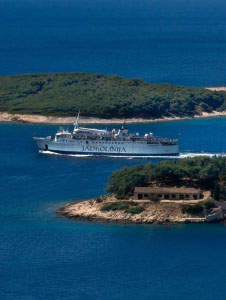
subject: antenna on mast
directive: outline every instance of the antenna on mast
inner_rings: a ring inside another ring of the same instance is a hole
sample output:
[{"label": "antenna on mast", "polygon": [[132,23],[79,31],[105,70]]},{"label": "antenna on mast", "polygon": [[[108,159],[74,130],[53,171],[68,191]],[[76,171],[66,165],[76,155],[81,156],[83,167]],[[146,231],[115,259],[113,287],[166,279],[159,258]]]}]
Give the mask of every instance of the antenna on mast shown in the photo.
[{"label": "antenna on mast", "polygon": [[80,110],[79,110],[76,120],[74,124],[74,125],[77,130],[79,128],[79,124],[78,121],[79,123]]},{"label": "antenna on mast", "polygon": [[123,119],[122,129],[125,129],[125,119]]}]

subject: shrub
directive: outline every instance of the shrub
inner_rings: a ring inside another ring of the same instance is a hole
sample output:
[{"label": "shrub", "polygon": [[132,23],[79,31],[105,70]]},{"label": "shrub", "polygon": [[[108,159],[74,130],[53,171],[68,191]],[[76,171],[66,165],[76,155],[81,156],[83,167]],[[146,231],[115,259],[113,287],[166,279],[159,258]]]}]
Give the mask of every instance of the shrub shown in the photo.
[{"label": "shrub", "polygon": [[204,205],[207,210],[208,209],[214,208],[216,206],[215,203],[214,199],[210,198],[208,199],[204,202]]},{"label": "shrub", "polygon": [[129,207],[128,203],[118,202],[114,202],[112,203],[107,203],[102,206],[101,211],[110,211],[121,210],[125,210],[129,208]]},{"label": "shrub", "polygon": [[135,206],[137,207],[133,207],[126,209],[127,214],[128,213],[135,214],[138,214],[144,211],[144,208],[139,206]]},{"label": "shrub", "polygon": [[203,211],[203,207],[202,206],[198,204],[192,205],[188,204],[184,204],[181,209],[182,213],[193,214],[198,214],[202,212]]},{"label": "shrub", "polygon": [[104,201],[99,197],[95,199],[96,203],[102,203]]}]

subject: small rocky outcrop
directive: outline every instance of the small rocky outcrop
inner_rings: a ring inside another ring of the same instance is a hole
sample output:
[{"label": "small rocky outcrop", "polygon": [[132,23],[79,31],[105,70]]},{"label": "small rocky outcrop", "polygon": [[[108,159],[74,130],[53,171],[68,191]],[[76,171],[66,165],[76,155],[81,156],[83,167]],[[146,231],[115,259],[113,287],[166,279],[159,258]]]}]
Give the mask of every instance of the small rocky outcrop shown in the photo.
[{"label": "small rocky outcrop", "polygon": [[[137,209],[123,209],[107,210],[103,210],[103,206],[107,204],[118,203],[120,202],[114,196],[106,197],[67,204],[62,208],[57,211],[57,214],[63,216],[80,220],[85,220],[90,221],[101,222],[122,223],[126,224],[130,223],[139,224],[165,224],[188,223],[202,223],[207,221],[205,215],[198,215],[196,216],[183,213],[182,212],[180,203],[176,203],[146,202],[141,202],[121,201],[121,203],[125,203],[129,204],[125,207],[139,207],[143,208],[136,213]],[[213,217],[210,221],[214,221]]]}]

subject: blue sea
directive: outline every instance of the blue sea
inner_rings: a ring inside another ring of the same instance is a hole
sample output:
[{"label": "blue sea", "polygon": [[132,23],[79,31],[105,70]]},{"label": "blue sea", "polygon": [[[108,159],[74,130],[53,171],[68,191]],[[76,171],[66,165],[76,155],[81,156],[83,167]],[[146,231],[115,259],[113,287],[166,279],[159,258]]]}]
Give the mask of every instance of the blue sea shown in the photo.
[{"label": "blue sea", "polygon": [[[40,154],[31,136],[54,134],[58,127],[47,125],[28,125],[0,124],[1,145],[0,150],[0,293],[0,299],[35,299],[53,299],[116,300],[120,299],[141,300],[156,299],[160,300],[173,299],[224,299],[226,270],[226,228],[223,224],[181,225],[166,226],[148,225],[126,225],[83,222],[56,216],[55,211],[66,203],[96,197],[103,193],[111,172],[126,166],[156,162],[160,159],[136,159],[97,157],[75,157],[60,155]],[[209,153],[222,154],[226,149],[226,140],[225,136],[226,118],[216,118],[216,119],[184,121],[138,125],[129,125],[129,130],[137,132],[153,132],[157,135],[179,137],[181,150],[184,156],[205,155]]]},{"label": "blue sea", "polygon": [[[125,225],[81,222],[56,216],[55,211],[66,203],[96,197],[103,194],[111,172],[123,167],[159,161],[164,158],[133,159],[98,157],[80,157],[40,154],[31,136],[54,135],[57,126],[0,124],[0,300],[62,300],[177,300],[196,299],[201,300],[224,299],[226,292],[225,280],[226,276],[226,227],[220,224],[159,226],[155,225]],[[201,87],[226,85],[226,1],[219,0],[42,0],[0,0],[0,75],[42,72],[90,72],[119,75],[128,78],[140,78],[149,82]],[[181,157],[218,154],[223,156],[226,151],[226,118],[137,125],[129,125],[130,130],[141,133],[153,132],[157,135],[179,138]]]},{"label": "blue sea", "polygon": [[160,83],[164,82],[182,85],[200,87],[226,85],[226,0],[220,0],[63,0],[0,0],[0,74],[4,75],[9,74],[39,72],[91,72],[120,75],[129,78],[135,77],[151,82]]}]

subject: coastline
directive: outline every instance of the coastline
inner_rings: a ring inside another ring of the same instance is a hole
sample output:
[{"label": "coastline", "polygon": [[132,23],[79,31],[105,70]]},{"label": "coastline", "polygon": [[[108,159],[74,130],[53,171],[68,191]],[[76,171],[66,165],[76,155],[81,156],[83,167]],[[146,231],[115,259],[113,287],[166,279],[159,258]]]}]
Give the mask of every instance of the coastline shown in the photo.
[{"label": "coastline", "polygon": [[[123,119],[116,119],[118,118],[108,119],[96,118],[92,117],[88,118],[81,117],[79,123],[82,124],[92,125],[97,124],[95,125],[108,124],[122,124],[125,122],[128,124],[156,123],[159,122],[169,122],[186,120],[201,119],[207,118],[224,117],[226,116],[226,111],[220,112],[214,111],[210,113],[202,112],[201,114],[190,117],[185,116],[183,117],[168,117],[152,119],[135,118]],[[59,124],[70,125],[75,122],[76,117],[63,117],[49,116],[29,114],[12,114],[5,112],[0,112],[0,122],[3,123],[27,124]]]},{"label": "coastline", "polygon": [[219,87],[206,87],[206,89],[213,91],[226,91],[226,86],[223,86]]},{"label": "coastline", "polygon": [[129,214],[122,211],[113,211],[103,212],[99,209],[103,206],[103,204],[108,202],[98,203],[94,201],[96,200],[92,199],[84,201],[68,204],[61,208],[56,211],[57,215],[77,220],[86,221],[106,223],[131,224],[159,224],[180,223],[184,223],[181,219],[176,217],[175,212],[172,211],[174,218],[170,217],[168,214],[164,214],[163,210],[160,214],[160,210],[156,207],[156,203],[152,208],[152,213],[150,213],[150,209],[136,215]]},{"label": "coastline", "polygon": [[[182,117],[174,116],[170,117],[156,118],[149,119],[139,118],[135,118],[121,119],[117,118],[107,119],[92,117],[80,117],[80,124],[94,125],[94,124],[98,125],[105,124],[123,124],[125,120],[127,124],[151,123],[162,122],[168,122],[185,120],[200,119],[205,118],[226,117],[226,111],[218,112],[219,111],[214,111],[209,113],[208,112],[204,112],[195,115],[191,117],[186,116]],[[62,124],[69,125],[74,123],[76,116],[72,117],[68,117],[48,116],[32,114],[14,114],[6,112],[0,112],[0,123],[5,123],[28,124]],[[206,89],[213,91],[226,91],[226,85],[221,87],[206,87]]]},{"label": "coastline", "polygon": [[[205,215],[197,215],[193,216],[182,213],[180,201],[170,203],[166,201],[158,203],[151,201],[141,202],[140,200],[136,201],[136,207],[142,207],[144,211],[134,214],[121,210],[102,211],[101,208],[105,205],[111,203],[118,203],[119,201],[113,196],[105,196],[100,198],[101,202],[94,199],[76,202],[67,204],[63,207],[57,210],[55,214],[72,219],[86,221],[109,223],[130,224],[171,224],[194,223],[201,223],[218,222],[223,220],[221,207],[217,212],[215,216],[209,217]],[[132,203],[123,199],[123,203]]]}]

